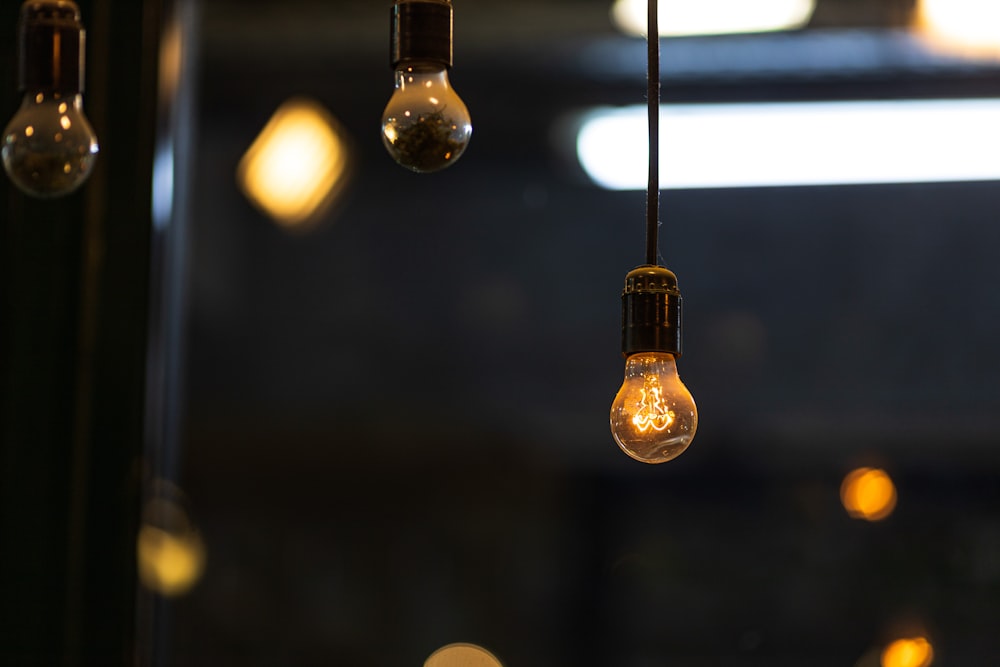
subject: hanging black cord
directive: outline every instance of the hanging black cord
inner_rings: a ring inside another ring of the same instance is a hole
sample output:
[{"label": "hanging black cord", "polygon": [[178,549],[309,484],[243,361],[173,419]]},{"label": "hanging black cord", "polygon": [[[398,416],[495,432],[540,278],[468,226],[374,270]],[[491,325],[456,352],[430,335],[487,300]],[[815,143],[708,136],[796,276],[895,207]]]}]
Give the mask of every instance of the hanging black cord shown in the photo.
[{"label": "hanging black cord", "polygon": [[660,84],[659,59],[659,39],[657,10],[658,0],[647,0],[648,9],[647,26],[647,82],[649,157],[646,216],[646,265],[658,265],[659,188],[658,152]]}]

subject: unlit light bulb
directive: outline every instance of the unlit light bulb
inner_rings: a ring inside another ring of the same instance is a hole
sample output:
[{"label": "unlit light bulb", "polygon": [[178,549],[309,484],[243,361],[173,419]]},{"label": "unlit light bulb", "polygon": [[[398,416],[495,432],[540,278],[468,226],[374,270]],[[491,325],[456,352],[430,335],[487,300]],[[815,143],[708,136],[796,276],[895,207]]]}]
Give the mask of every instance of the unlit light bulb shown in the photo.
[{"label": "unlit light bulb", "polygon": [[69,0],[31,0],[22,4],[19,28],[19,88],[24,95],[21,106],[4,131],[0,152],[5,169],[15,184],[26,194],[49,199],[75,191],[90,174],[99,149],[94,131],[83,112],[85,34],[78,7]]},{"label": "unlit light bulb", "polygon": [[395,72],[395,90],[384,111],[382,118],[382,139],[390,155],[401,166],[419,173],[438,171],[456,162],[466,149],[472,134],[471,121],[467,107],[451,86],[448,73],[453,61],[452,45],[453,11],[450,0],[396,0],[391,9],[390,62]]},{"label": "unlit light bulb", "polygon": [[678,376],[674,354],[660,352],[640,352],[627,357],[624,381],[612,404],[610,418],[612,434],[619,447],[632,458],[645,463],[662,463],[677,457],[687,449],[697,430],[697,409],[691,394]]},{"label": "unlit light bulb", "polygon": [[24,193],[43,198],[57,197],[73,192],[88,178],[99,150],[96,136],[82,109],[82,94],[64,96],[58,93],[38,93],[26,94],[19,109],[4,131],[2,150],[3,165],[12,180]]},{"label": "unlit light bulb", "polygon": [[382,121],[382,137],[386,148],[396,162],[413,171],[422,173],[438,171],[454,163],[466,149],[472,134],[471,120],[467,107],[451,86],[446,68],[430,64],[402,63],[395,71],[395,91],[384,111]]}]

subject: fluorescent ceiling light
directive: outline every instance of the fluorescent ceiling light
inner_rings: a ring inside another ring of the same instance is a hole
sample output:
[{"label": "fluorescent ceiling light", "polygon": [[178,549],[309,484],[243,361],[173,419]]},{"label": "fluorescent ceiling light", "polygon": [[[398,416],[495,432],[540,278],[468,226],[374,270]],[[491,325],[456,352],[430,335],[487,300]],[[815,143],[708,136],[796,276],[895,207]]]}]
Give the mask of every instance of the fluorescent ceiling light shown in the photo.
[{"label": "fluorescent ceiling light", "polygon": [[[689,105],[672,105],[661,108],[660,143],[660,188],[701,188],[1000,180],[1000,134],[997,130],[1000,98],[967,100]],[[590,178],[603,188],[618,190],[646,188],[648,152],[646,106],[614,109],[595,110],[584,116],[576,137],[577,159]]]},{"label": "fluorescent ceiling light", "polygon": [[918,0],[915,15],[915,24],[925,35],[932,44],[947,51],[965,53],[972,55],[1000,55],[1000,4],[995,0]]},{"label": "fluorescent ceiling light", "polygon": [[[815,0],[659,0],[658,7],[659,35],[672,36],[762,32],[800,28],[807,23],[815,7]],[[611,10],[612,20],[619,29],[628,34],[643,35],[647,33],[647,0],[616,0]]]}]

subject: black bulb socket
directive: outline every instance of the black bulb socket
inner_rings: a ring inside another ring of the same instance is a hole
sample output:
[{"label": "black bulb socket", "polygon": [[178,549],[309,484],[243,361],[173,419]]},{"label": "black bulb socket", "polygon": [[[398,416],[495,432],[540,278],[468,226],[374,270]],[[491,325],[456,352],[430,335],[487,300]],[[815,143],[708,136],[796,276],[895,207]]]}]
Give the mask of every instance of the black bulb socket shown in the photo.
[{"label": "black bulb socket", "polygon": [[396,69],[401,64],[410,63],[439,65],[443,68],[451,68],[453,61],[453,9],[450,0],[396,0],[391,9],[391,22],[390,59],[392,67]]},{"label": "black bulb socket", "polygon": [[679,357],[681,353],[681,305],[682,301],[675,274],[666,268],[653,265],[644,265],[634,269],[627,274],[622,295],[622,351],[624,358],[640,352],[660,352],[669,353]]},{"label": "black bulb socket", "polygon": [[84,89],[84,67],[85,31],[78,6],[69,0],[28,0],[21,7],[19,27],[19,85],[21,92],[73,94],[82,93]]}]

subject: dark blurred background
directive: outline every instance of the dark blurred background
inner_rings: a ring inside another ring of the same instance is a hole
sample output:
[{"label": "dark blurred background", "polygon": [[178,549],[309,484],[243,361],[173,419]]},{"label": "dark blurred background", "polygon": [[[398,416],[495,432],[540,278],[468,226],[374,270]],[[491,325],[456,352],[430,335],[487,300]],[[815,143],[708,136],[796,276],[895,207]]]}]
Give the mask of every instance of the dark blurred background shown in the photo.
[{"label": "dark blurred background", "polygon": [[[626,271],[643,262],[644,192],[602,190],[576,164],[572,117],[593,107],[645,104],[645,43],[621,33],[610,19],[611,0],[456,1],[453,80],[473,116],[473,142],[455,167],[421,176],[394,165],[380,143],[379,120],[394,83],[388,61],[388,3],[365,0],[211,0],[184,4],[187,160],[176,165],[186,199],[178,304],[165,328],[180,331],[168,368],[175,384],[169,454],[158,459],[205,557],[190,591],[157,604],[155,663],[169,665],[397,667],[420,664],[441,645],[462,641],[485,646],[509,667],[580,665],[631,667],[670,665],[921,667],[927,661],[894,662],[882,652],[897,638],[927,638],[935,665],[979,667],[1000,662],[1000,352],[998,181],[663,190],[660,251],[684,291],[684,354],[678,366],[700,409],[698,436],[683,457],[656,467],[626,458],[609,435],[608,409],[621,381],[620,294]],[[912,0],[819,0],[805,27],[787,33],[669,38],[662,42],[663,104],[989,98],[1000,92],[1000,61],[993,51],[939,51],[920,41]],[[236,182],[238,162],[277,108],[296,95],[314,98],[336,118],[350,149],[350,177],[329,209],[305,229],[279,224],[250,203]],[[895,484],[896,509],[879,522],[850,517],[840,497],[845,474],[864,465],[885,470]]]}]

